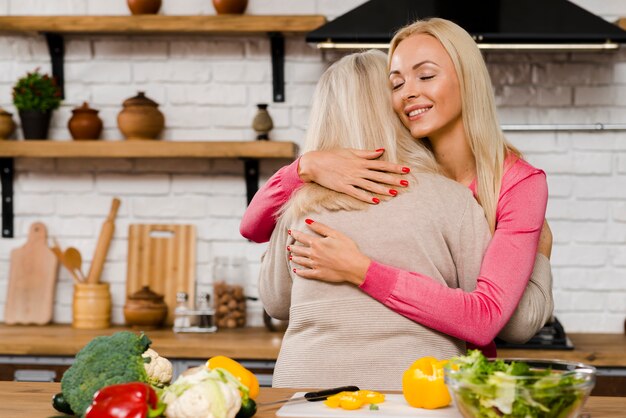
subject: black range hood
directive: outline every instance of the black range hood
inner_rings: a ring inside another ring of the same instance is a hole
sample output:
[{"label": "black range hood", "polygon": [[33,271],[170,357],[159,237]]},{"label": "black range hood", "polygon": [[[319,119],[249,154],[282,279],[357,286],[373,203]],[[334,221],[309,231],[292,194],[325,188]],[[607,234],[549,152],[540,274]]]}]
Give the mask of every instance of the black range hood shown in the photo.
[{"label": "black range hood", "polygon": [[472,1],[454,0],[371,0],[306,35],[307,42],[316,43],[321,48],[386,48],[396,30],[419,18],[439,17],[454,21],[470,33],[481,48],[490,49],[617,49],[620,43],[626,43],[626,31],[566,0],[476,0]]}]

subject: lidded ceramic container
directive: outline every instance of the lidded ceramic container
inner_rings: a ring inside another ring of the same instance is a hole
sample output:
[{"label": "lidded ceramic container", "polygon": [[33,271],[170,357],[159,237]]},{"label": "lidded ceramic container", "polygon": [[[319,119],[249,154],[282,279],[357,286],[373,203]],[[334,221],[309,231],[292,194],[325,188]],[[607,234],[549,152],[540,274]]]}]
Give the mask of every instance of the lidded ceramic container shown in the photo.
[{"label": "lidded ceramic container", "polygon": [[162,0],[127,0],[128,7],[133,15],[150,14],[157,14],[161,6]]},{"label": "lidded ceramic container", "polygon": [[127,325],[145,328],[156,328],[162,325],[166,318],[168,309],[163,296],[152,291],[148,286],[144,286],[143,288],[129,296],[123,310],[125,319]]},{"label": "lidded ceramic container", "polygon": [[16,126],[12,118],[12,114],[8,112],[1,108],[0,109],[0,140],[8,139],[15,130]]},{"label": "lidded ceramic container", "polygon": [[137,95],[124,101],[123,104],[123,110],[117,115],[118,126],[123,135],[128,139],[156,139],[164,128],[165,121],[163,115],[158,108],[158,103],[145,96],[145,93],[140,91]]},{"label": "lidded ceramic container", "polygon": [[248,0],[213,0],[213,4],[217,14],[243,14],[247,8]]},{"label": "lidded ceramic container", "polygon": [[98,115],[98,110],[90,108],[86,101],[82,106],[74,108],[72,111],[73,115],[68,122],[68,128],[74,140],[94,140],[99,138],[104,124]]}]

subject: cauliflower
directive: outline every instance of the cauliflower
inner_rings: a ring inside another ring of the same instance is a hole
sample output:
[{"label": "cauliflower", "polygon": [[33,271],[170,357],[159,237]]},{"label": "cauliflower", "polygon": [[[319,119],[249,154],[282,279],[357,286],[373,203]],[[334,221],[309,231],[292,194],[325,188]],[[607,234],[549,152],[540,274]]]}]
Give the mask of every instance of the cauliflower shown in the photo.
[{"label": "cauliflower", "polygon": [[167,384],[169,384],[172,378],[173,370],[173,366],[169,360],[160,356],[157,352],[152,349],[148,349],[141,355],[144,359],[144,365],[150,384],[154,386],[161,387]]},{"label": "cauliflower", "polygon": [[222,370],[209,371],[206,367],[200,367],[190,369],[184,373],[171,385],[163,390],[162,399],[167,405],[165,416],[169,418],[234,418],[241,407],[241,396],[237,385]]}]

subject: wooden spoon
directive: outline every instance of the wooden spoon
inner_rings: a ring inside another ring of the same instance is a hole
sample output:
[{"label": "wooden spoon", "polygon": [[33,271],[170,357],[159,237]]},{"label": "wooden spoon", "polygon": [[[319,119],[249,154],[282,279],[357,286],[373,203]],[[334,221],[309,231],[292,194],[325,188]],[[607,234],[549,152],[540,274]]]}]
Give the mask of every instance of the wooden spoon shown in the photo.
[{"label": "wooden spoon", "polygon": [[85,277],[82,271],[82,258],[81,254],[79,250],[73,247],[68,247],[65,251],[63,255],[66,264],[69,270],[77,273],[81,281],[85,282]]},{"label": "wooden spoon", "polygon": [[57,240],[53,238],[54,245],[51,249],[61,263],[71,274],[73,278],[75,283],[83,283],[84,281],[79,276],[73,268],[73,267],[68,264],[63,252]]}]

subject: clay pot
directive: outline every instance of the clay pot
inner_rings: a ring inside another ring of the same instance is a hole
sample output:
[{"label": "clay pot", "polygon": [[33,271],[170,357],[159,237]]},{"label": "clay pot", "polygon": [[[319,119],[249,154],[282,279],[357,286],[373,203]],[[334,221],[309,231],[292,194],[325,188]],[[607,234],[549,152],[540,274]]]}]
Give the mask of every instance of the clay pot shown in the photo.
[{"label": "clay pot", "polygon": [[257,140],[269,140],[269,132],[273,127],[273,123],[272,119],[267,110],[268,104],[257,104],[258,109],[256,114],[253,120],[252,127],[256,131],[257,135]]},{"label": "clay pot", "polygon": [[74,140],[94,140],[99,138],[103,127],[103,122],[98,116],[98,110],[90,108],[86,102],[80,107],[74,108],[72,111],[73,115],[68,122],[68,128]]},{"label": "clay pot", "polygon": [[243,14],[247,8],[248,0],[213,0],[213,4],[217,14]]},{"label": "clay pot", "polygon": [[123,104],[123,109],[118,115],[117,121],[119,129],[127,139],[156,139],[164,128],[164,116],[158,109],[158,104],[145,96],[144,92],[138,92],[137,96],[125,100]]},{"label": "clay pot", "polygon": [[150,14],[157,14],[161,6],[162,0],[127,0],[128,7],[133,15]]},{"label": "clay pot", "polygon": [[160,327],[163,323],[167,316],[168,309],[163,296],[152,291],[148,286],[144,286],[142,289],[129,296],[123,310],[125,319],[127,325],[135,327],[140,327],[143,329]]},{"label": "clay pot", "polygon": [[12,114],[8,112],[1,108],[0,109],[0,140],[7,139],[10,137],[15,130],[16,126],[12,118]]}]

